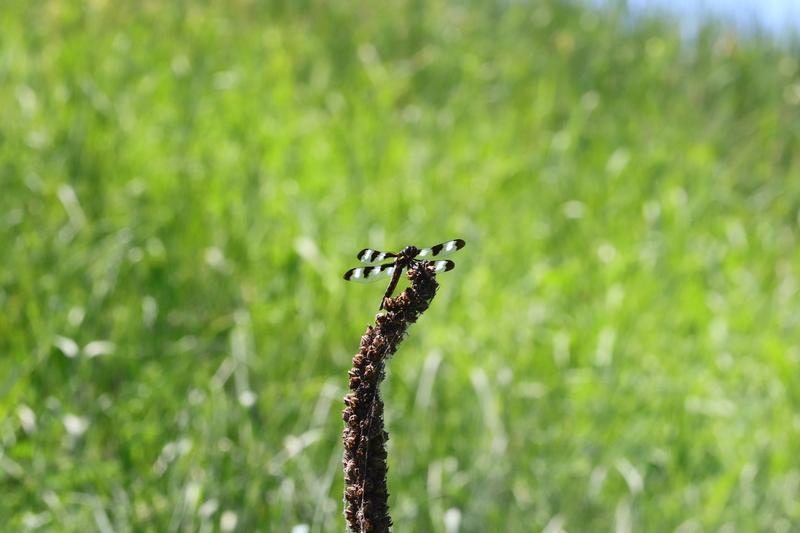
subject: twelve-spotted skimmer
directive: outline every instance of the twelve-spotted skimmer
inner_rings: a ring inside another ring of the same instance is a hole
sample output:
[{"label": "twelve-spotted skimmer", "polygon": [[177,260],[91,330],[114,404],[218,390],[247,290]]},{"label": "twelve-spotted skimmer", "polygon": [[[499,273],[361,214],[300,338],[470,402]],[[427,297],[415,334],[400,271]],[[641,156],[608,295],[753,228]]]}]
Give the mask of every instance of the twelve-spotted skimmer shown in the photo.
[{"label": "twelve-spotted skimmer", "polygon": [[[374,263],[393,258],[393,262],[369,267],[359,267],[348,270],[344,275],[344,280],[366,283],[391,276],[391,280],[382,300],[379,309],[383,309],[383,301],[391,296],[399,281],[403,269],[408,268],[422,261],[426,261],[430,258],[446,256],[464,247],[465,241],[461,239],[455,239],[431,247],[420,249],[412,245],[407,246],[399,253],[383,252],[368,248],[364,249],[357,254],[357,258],[363,263]],[[436,272],[442,272],[452,270],[456,265],[450,260],[431,260]]]}]

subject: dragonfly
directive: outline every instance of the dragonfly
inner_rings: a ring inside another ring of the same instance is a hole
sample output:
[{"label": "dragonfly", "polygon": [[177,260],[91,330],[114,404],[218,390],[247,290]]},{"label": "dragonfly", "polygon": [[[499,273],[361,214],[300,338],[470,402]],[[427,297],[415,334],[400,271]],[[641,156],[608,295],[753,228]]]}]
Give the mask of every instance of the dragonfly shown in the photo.
[{"label": "dragonfly", "polygon": [[[397,253],[385,252],[367,248],[360,251],[356,256],[362,263],[371,264],[393,259],[393,261],[379,265],[358,267],[348,270],[343,276],[345,280],[362,283],[367,283],[388,277],[392,278],[381,301],[380,310],[384,308],[384,300],[392,295],[400,279],[402,271],[430,258],[440,258],[451,254],[464,247],[465,241],[461,239],[455,239],[427,248],[419,248],[410,244]],[[432,260],[431,262],[436,272],[445,272],[451,270],[455,267],[455,262],[448,260]]]}]

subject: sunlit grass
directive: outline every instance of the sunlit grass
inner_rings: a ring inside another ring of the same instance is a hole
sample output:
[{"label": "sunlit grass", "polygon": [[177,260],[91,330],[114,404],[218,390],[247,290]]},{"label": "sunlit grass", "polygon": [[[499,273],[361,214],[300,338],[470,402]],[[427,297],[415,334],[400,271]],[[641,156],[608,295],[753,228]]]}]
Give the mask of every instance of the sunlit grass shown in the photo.
[{"label": "sunlit grass", "polygon": [[716,530],[728,523],[742,530],[792,530],[800,521],[799,380],[800,64],[797,45],[776,45],[707,28],[690,44],[669,24],[545,2],[489,3],[394,2],[385,10],[354,3],[195,4],[15,1],[5,4],[0,22],[0,486],[0,522],[11,528],[288,531],[301,523],[318,532],[342,530],[341,407],[351,358],[383,288],[347,284],[340,279],[359,249],[428,245],[458,236],[468,241],[432,306],[388,366],[386,394],[391,512],[398,531],[441,531],[458,520],[463,531],[602,530]]}]

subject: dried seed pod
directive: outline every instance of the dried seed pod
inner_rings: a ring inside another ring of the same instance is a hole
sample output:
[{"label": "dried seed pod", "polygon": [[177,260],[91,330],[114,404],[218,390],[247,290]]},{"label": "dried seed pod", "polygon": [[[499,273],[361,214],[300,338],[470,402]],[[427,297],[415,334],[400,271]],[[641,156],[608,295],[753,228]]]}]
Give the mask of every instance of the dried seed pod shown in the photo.
[{"label": "dried seed pod", "polygon": [[383,416],[384,406],[379,387],[385,375],[385,360],[396,352],[399,343],[405,338],[407,329],[429,306],[438,288],[433,264],[424,262],[408,270],[407,275],[412,285],[397,297],[384,299],[384,308],[387,312],[376,317],[376,325],[368,327],[361,339],[359,352],[353,357],[353,367],[348,373],[351,392],[345,398],[343,442],[345,449],[343,460],[346,486],[344,493],[346,503],[345,516],[349,529],[356,533],[375,532],[388,532],[393,524],[388,512],[387,465],[386,443],[389,436],[385,430]]}]

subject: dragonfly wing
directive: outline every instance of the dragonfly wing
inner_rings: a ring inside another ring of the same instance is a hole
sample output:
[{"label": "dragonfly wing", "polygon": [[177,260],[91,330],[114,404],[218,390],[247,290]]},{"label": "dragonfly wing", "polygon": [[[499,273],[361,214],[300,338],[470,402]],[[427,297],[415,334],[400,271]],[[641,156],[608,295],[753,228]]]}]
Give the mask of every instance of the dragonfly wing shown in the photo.
[{"label": "dragonfly wing", "polygon": [[363,263],[372,263],[379,262],[383,261],[387,259],[396,257],[396,254],[389,252],[384,252],[368,248],[365,248],[356,255],[357,259]]},{"label": "dragonfly wing", "polygon": [[465,241],[461,239],[456,239],[427,248],[420,249],[417,255],[417,258],[427,260],[434,257],[441,257],[449,255],[462,248],[465,246]]},{"label": "dragonfly wing", "polygon": [[442,272],[451,271],[455,266],[455,262],[448,260],[441,260],[437,261],[430,262],[433,264],[434,268],[437,273]]},{"label": "dragonfly wing", "polygon": [[380,279],[384,279],[392,276],[395,268],[394,263],[390,263],[386,264],[369,267],[358,267],[348,270],[344,275],[344,279],[350,281],[362,283],[369,283]]}]

